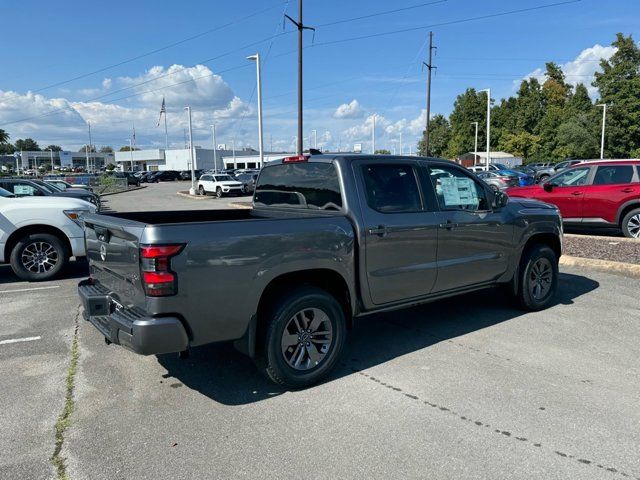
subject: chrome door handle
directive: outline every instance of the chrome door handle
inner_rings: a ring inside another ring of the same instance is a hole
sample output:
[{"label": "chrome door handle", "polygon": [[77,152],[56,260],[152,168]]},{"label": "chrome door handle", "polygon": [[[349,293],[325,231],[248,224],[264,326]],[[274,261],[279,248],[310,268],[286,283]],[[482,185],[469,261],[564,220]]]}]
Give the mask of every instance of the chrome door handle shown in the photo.
[{"label": "chrome door handle", "polygon": [[630,193],[634,192],[634,189],[632,188],[625,188],[621,190],[624,193]]},{"label": "chrome door handle", "polygon": [[583,194],[583,192],[581,191],[574,191],[576,192],[572,192],[573,197],[574,196],[578,196]]},{"label": "chrome door handle", "polygon": [[371,235],[377,235],[381,237],[385,236],[389,231],[389,230],[386,226],[382,225],[380,225],[376,228],[372,228],[368,229],[368,233]]}]

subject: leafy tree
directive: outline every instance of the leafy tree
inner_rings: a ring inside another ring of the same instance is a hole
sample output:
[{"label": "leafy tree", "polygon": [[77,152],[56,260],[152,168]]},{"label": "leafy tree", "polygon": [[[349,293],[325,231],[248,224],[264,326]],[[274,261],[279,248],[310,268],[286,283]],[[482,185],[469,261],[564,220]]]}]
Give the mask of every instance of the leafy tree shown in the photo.
[{"label": "leafy tree", "polygon": [[8,133],[5,130],[1,129],[0,130],[0,144],[8,143],[8,141],[10,137]]},{"label": "leafy tree", "polygon": [[599,146],[597,129],[592,120],[593,116],[586,113],[581,113],[568,119],[559,126],[557,133],[557,145],[554,154],[555,158],[563,159],[568,158],[597,158],[599,151]]},{"label": "leafy tree", "polygon": [[113,148],[109,146],[104,146],[99,149],[100,153],[113,153]]},{"label": "leafy tree", "polygon": [[112,171],[117,167],[112,163],[110,163],[105,167],[107,171]]},{"label": "leafy tree", "polygon": [[59,152],[63,150],[61,146],[55,145],[49,145],[43,149],[45,150],[43,151],[48,151],[50,150],[54,152]]},{"label": "leafy tree", "polygon": [[567,102],[565,108],[565,115],[568,116],[576,115],[579,113],[587,113],[593,111],[593,104],[586,87],[583,83],[579,83],[575,88],[573,93]]},{"label": "leafy tree", "polygon": [[139,150],[139,148],[135,147],[133,147],[133,149],[130,148],[130,146],[124,146],[119,149],[120,152],[124,152],[132,150],[134,151]]},{"label": "leafy tree", "polygon": [[570,96],[571,90],[571,86],[565,82],[565,76],[560,67],[553,62],[548,62],[546,65],[546,79],[542,86],[542,90],[547,107],[553,105],[563,107]]},{"label": "leafy tree", "polygon": [[487,94],[484,92],[477,92],[474,88],[469,88],[462,94],[457,97],[455,101],[453,110],[449,118],[450,126],[450,135],[444,155],[449,158],[455,158],[467,152],[473,148],[474,142],[475,129],[471,126],[473,122],[479,122],[479,139],[486,135],[486,116]]},{"label": "leafy tree", "polygon": [[600,64],[603,72],[597,72],[592,85],[598,88],[600,95],[599,104],[608,104],[605,146],[605,153],[607,157],[627,158],[640,144],[640,50],[631,36],[626,37],[622,33],[618,33],[616,39],[612,44],[618,51],[608,60],[602,60]]},{"label": "leafy tree", "polygon": [[20,139],[16,140],[15,145],[15,150],[30,151],[42,151],[36,141],[30,138]]},{"label": "leafy tree", "polygon": [[423,156],[444,157],[451,137],[451,126],[447,118],[441,114],[436,114],[431,120],[429,124],[430,142],[430,152],[426,153],[426,145],[424,131],[423,133],[423,137],[418,144],[418,155]]},{"label": "leafy tree", "polygon": [[540,136],[531,134],[531,133],[524,131],[517,133],[508,133],[502,137],[498,146],[499,149],[509,152],[515,156],[527,159],[536,157],[540,149],[541,140]]},{"label": "leafy tree", "polygon": [[387,149],[378,149],[380,150],[375,150],[374,154],[379,154],[388,155],[392,153]]},{"label": "leafy tree", "polygon": [[524,130],[529,133],[537,133],[539,125],[545,113],[545,100],[541,85],[535,77],[522,82],[518,92],[515,107],[515,123],[516,131]]},{"label": "leafy tree", "polygon": [[13,145],[9,143],[0,143],[0,155],[11,155],[16,151],[16,147]]},{"label": "leafy tree", "polygon": [[89,145],[84,145],[77,151],[83,153],[87,153],[87,151],[90,153],[95,153],[96,151],[96,149],[94,145],[88,146]]}]

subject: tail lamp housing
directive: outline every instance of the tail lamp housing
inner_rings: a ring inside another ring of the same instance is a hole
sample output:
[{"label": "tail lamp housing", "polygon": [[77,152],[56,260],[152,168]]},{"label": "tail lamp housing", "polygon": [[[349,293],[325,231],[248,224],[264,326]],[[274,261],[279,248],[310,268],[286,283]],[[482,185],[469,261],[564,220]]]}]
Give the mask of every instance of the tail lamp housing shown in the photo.
[{"label": "tail lamp housing", "polygon": [[159,297],[175,295],[177,292],[177,274],[171,270],[171,258],[179,254],[185,246],[185,244],[171,244],[169,245],[140,245],[140,266],[142,283],[146,296],[153,297]]}]

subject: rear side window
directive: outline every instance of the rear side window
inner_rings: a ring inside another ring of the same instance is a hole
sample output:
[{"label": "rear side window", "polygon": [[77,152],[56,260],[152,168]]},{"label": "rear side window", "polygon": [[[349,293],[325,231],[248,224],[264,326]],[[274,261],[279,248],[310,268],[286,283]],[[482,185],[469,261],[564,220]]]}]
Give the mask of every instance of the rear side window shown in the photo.
[{"label": "rear side window", "polygon": [[593,181],[593,185],[625,184],[632,182],[633,174],[633,167],[630,165],[609,165],[607,166],[601,166],[597,167],[596,174]]},{"label": "rear side window", "polygon": [[257,206],[266,206],[335,211],[340,210],[342,206],[341,189],[335,165],[328,163],[301,162],[264,167],[257,182],[253,203]]},{"label": "rear side window", "polygon": [[369,165],[362,165],[362,171],[368,205],[373,209],[385,213],[393,213],[418,211],[422,209],[420,195],[414,168],[409,165]]},{"label": "rear side window", "polygon": [[31,185],[27,184],[18,183],[9,184],[10,191],[17,196],[33,196],[38,194],[37,189]]}]

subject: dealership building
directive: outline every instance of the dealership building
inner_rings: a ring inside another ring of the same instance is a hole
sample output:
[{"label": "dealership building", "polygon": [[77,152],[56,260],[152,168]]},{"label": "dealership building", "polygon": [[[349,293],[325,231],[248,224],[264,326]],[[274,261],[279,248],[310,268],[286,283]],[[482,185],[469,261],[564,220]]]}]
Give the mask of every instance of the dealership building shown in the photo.
[{"label": "dealership building", "polygon": [[[162,171],[166,170],[185,171],[191,169],[191,153],[189,148],[183,149],[152,149],[115,152],[115,161],[119,169],[127,171]],[[193,150],[194,169],[211,170],[221,170],[234,168],[238,169],[245,168],[259,168],[260,159],[258,152],[252,149],[233,150],[219,149],[215,150],[215,164],[214,160],[214,150],[196,146]],[[264,153],[265,162],[288,155],[284,153]]]}]

